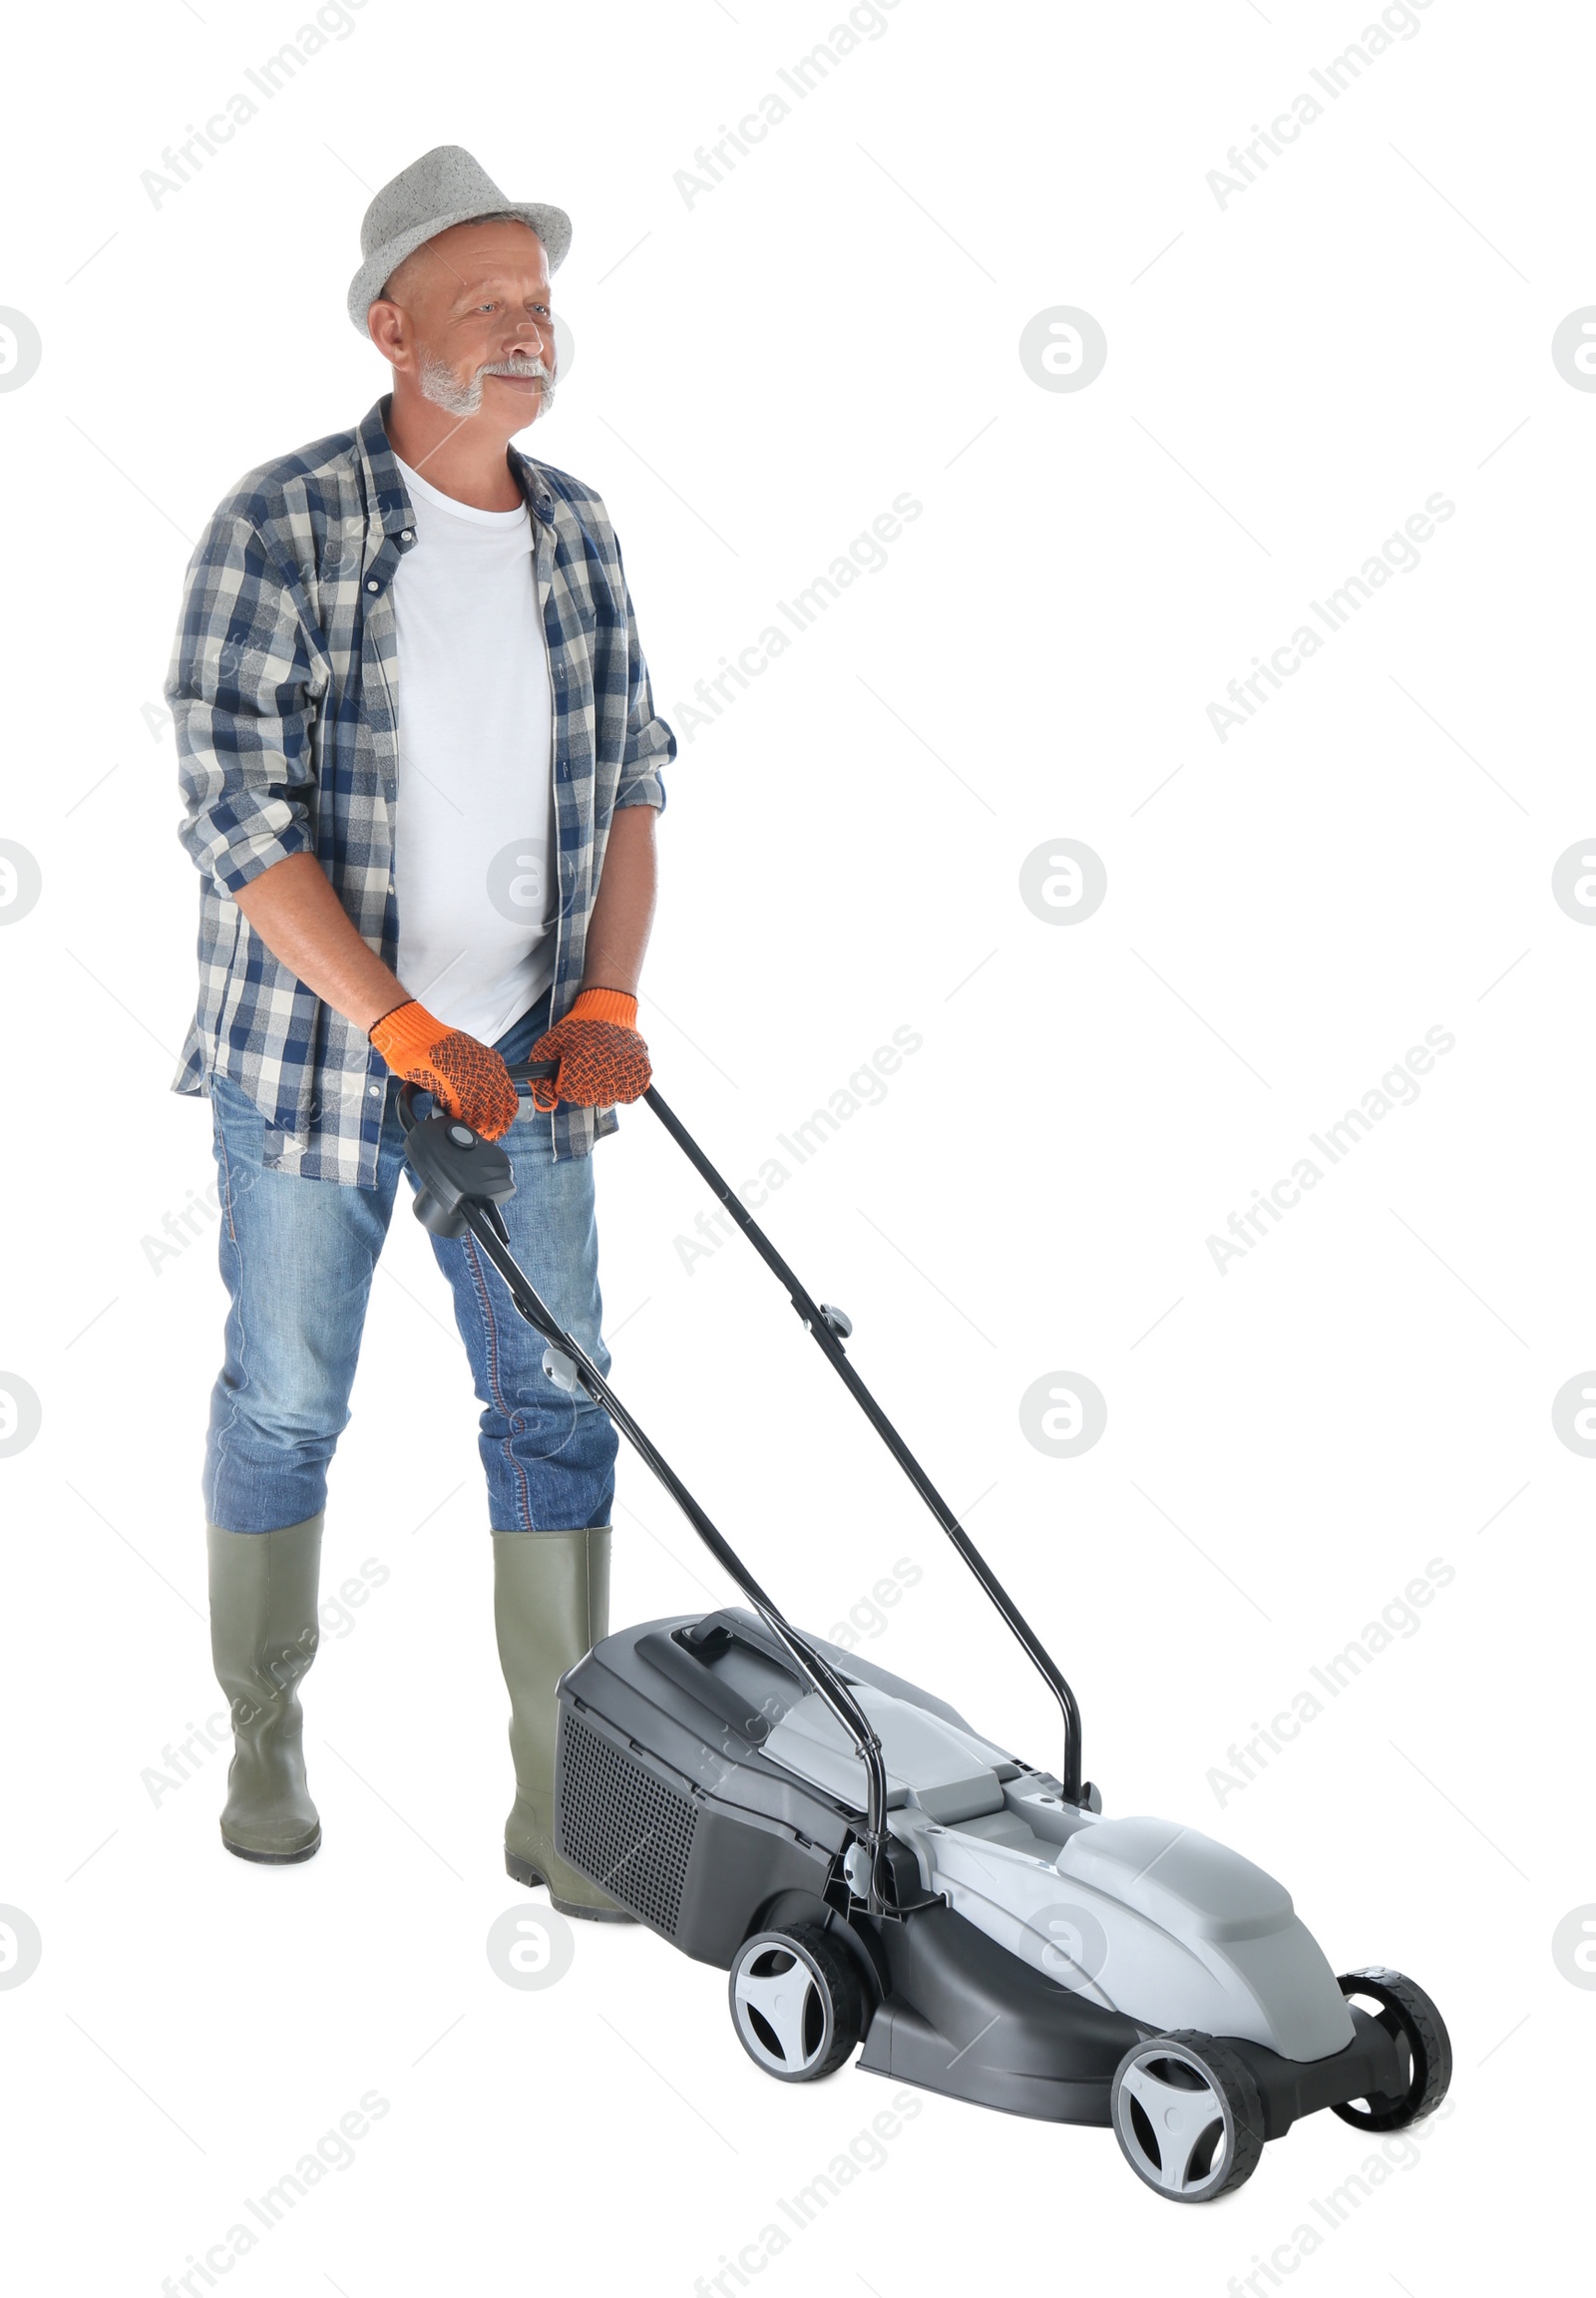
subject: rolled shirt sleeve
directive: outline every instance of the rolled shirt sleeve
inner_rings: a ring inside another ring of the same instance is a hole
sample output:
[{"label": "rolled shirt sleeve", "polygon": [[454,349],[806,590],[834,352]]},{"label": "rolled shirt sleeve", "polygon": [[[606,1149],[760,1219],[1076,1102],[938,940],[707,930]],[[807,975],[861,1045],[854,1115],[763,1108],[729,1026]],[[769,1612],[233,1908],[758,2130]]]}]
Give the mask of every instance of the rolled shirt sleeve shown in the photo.
[{"label": "rolled shirt sleeve", "polygon": [[314,848],[315,762],[311,737],[321,684],[293,584],[275,568],[251,520],[222,510],[211,520],[191,562],[166,695],[175,723],[185,815],[178,834],[187,852],[219,892],[231,895],[279,861]]}]

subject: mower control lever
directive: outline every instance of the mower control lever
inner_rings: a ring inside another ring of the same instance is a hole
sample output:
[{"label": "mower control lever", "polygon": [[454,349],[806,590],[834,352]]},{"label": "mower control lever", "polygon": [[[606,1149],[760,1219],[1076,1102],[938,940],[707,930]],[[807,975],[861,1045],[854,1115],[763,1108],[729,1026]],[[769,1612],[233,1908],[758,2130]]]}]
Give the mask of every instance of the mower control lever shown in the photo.
[{"label": "mower control lever", "polygon": [[557,1074],[560,1064],[557,1060],[535,1061],[529,1060],[507,1064],[509,1076],[518,1088],[537,1080],[553,1079]]}]

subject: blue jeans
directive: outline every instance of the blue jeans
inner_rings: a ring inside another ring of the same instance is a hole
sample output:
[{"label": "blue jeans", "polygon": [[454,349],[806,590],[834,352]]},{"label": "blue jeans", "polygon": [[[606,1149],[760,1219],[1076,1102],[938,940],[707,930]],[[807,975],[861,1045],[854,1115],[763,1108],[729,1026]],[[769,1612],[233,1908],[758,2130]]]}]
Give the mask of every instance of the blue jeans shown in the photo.
[{"label": "blue jeans", "polygon": [[[344,1426],[374,1271],[391,1219],[404,1158],[396,1079],[386,1082],[377,1185],[368,1190],[266,1170],[261,1164],[264,1118],[240,1088],[218,1073],[210,1081],[221,1216],[218,1263],[230,1299],[223,1365],[212,1394],[202,1487],[208,1521],[233,1532],[264,1532],[306,1521],[324,1507],[328,1463]],[[487,1478],[490,1528],[505,1531],[572,1529],[609,1524],[617,1437],[608,1417],[583,1393],[562,1391],[542,1368],[546,1342],[517,1313],[503,1284],[470,1237],[429,1241],[454,1295],[455,1316],[482,1405],[479,1446]],[[605,1373],[611,1360],[601,1339],[592,1156],[553,1158],[550,1126],[527,1099],[505,1141],[518,1187],[502,1209],[513,1254],[561,1325]],[[497,1043],[506,1060],[525,1059],[548,1021],[548,992]],[[414,1434],[412,1397],[391,1399],[396,1436]]]}]

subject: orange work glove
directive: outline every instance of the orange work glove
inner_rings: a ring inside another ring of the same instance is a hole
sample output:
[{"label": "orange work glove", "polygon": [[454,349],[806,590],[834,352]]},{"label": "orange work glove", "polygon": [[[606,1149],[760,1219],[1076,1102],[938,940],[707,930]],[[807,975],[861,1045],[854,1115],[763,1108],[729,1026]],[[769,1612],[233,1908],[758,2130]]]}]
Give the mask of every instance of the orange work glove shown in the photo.
[{"label": "orange work glove", "polygon": [[395,1074],[433,1093],[451,1116],[462,1120],[487,1139],[497,1139],[508,1131],[519,1110],[519,1095],[501,1054],[470,1034],[440,1021],[418,1002],[411,999],[378,1020],[368,1033],[369,1040]]},{"label": "orange work glove", "polygon": [[562,1100],[578,1106],[599,1106],[635,1100],[649,1087],[651,1072],[646,1045],[635,1029],[636,1001],[635,996],[603,987],[581,990],[569,1012],[537,1041],[530,1056],[534,1061],[559,1060],[556,1077],[532,1081],[534,1105],[547,1114]]}]

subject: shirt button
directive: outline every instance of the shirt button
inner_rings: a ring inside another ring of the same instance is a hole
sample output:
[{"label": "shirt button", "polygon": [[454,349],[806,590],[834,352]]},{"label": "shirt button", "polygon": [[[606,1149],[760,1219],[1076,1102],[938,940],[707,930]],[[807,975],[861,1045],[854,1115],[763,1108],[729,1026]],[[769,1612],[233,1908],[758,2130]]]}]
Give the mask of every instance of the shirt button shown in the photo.
[{"label": "shirt button", "polygon": [[406,530],[401,533],[400,540],[406,544],[410,543],[414,540],[413,531]]},{"label": "shirt button", "polygon": [[382,1089],[380,1085],[376,1083],[372,1083],[368,1088],[368,1094],[373,1097],[379,1096]]},{"label": "shirt button", "polygon": [[375,578],[367,581],[366,587],[369,592],[377,592],[381,586]]}]

